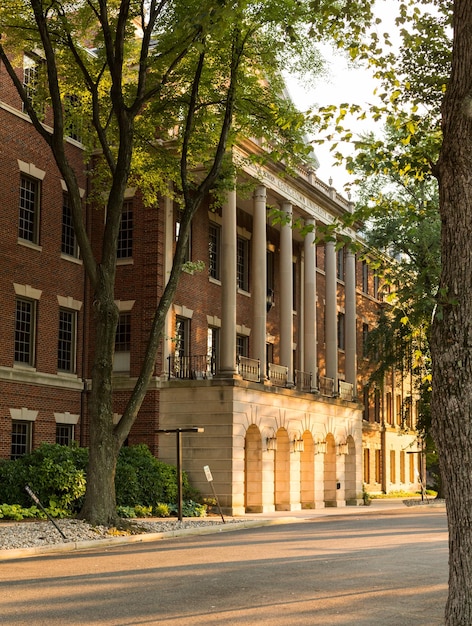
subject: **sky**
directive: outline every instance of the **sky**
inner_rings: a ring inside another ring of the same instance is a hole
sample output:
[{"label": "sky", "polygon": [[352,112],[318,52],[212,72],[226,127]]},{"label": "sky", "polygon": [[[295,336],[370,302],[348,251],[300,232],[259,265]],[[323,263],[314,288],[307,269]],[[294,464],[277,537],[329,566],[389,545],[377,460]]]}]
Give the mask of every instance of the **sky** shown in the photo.
[{"label": "sky", "polygon": [[[322,106],[332,104],[337,105],[346,102],[363,106],[375,102],[374,90],[378,86],[367,69],[355,66],[349,62],[345,53],[336,50],[327,45],[319,47],[326,61],[326,75],[319,78],[314,87],[302,84],[294,77],[286,76],[287,88],[292,99],[300,110],[310,109],[314,104]],[[327,144],[320,145],[314,144],[314,151],[321,165],[316,171],[318,178],[327,183],[331,177],[334,186],[338,192],[343,193],[343,186],[354,178],[345,171],[344,166],[333,165],[334,160]],[[392,0],[377,0],[375,10],[376,15],[382,19],[382,23],[378,28],[379,34],[387,29],[394,38],[394,19],[396,11],[392,11]],[[350,126],[354,134],[369,130],[382,131],[377,124],[367,121],[356,126],[349,119]],[[343,152],[348,152],[348,148],[344,145]]]}]

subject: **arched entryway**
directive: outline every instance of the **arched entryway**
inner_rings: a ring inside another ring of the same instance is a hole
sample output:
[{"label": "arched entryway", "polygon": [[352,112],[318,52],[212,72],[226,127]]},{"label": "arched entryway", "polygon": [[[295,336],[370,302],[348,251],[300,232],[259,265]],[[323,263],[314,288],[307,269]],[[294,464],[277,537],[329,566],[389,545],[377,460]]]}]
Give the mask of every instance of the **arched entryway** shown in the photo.
[{"label": "arched entryway", "polygon": [[345,499],[347,505],[357,505],[356,480],[356,452],[355,443],[353,437],[349,436],[347,439],[348,448],[348,452],[345,458]]},{"label": "arched entryway", "polygon": [[314,454],[315,454],[313,437],[310,431],[305,431],[303,434],[303,450],[300,454],[300,500],[302,509],[315,508],[315,473]]},{"label": "arched entryway", "polygon": [[246,512],[259,513],[263,511],[262,504],[262,440],[259,428],[255,425],[251,425],[246,432],[245,443],[245,508]]},{"label": "arched entryway", "polygon": [[336,449],[334,436],[330,433],[326,437],[326,451],[324,459],[324,501],[326,507],[334,507],[337,505],[336,498],[337,487],[336,466]]},{"label": "arched entryway", "polygon": [[283,428],[279,428],[276,434],[276,446],[274,464],[275,462],[274,483],[274,501],[276,510],[290,510],[290,444],[287,430]]}]

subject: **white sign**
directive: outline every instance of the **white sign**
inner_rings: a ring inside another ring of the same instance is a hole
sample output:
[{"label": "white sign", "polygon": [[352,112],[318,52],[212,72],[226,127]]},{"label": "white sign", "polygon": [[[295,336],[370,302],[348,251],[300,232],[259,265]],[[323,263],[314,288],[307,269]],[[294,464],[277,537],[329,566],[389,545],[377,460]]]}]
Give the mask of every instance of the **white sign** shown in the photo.
[{"label": "white sign", "polygon": [[207,465],[203,467],[206,477],[207,481],[209,482],[213,481],[213,478],[210,469],[208,465]]}]

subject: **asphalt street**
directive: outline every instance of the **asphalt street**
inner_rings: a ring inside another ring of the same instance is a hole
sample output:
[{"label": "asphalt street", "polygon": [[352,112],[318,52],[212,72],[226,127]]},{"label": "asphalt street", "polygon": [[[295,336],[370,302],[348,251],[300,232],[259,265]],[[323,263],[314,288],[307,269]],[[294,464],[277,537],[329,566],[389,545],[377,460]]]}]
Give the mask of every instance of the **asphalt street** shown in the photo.
[{"label": "asphalt street", "polygon": [[270,525],[197,536],[186,536],[147,543],[94,548],[78,552],[21,558],[0,563],[0,624],[7,626],[76,625],[130,626],[160,624],[167,626],[252,624],[279,625],[434,626],[442,624],[447,591],[447,567],[448,553],[445,508],[424,506],[389,509],[338,510],[320,517],[301,512],[286,524],[271,520]]}]

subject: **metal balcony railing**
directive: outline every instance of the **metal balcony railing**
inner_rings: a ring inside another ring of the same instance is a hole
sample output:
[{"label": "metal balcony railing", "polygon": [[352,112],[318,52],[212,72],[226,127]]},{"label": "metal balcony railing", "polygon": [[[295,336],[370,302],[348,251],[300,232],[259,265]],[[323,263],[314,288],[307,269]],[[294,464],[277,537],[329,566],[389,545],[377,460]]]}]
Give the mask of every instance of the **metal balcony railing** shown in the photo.
[{"label": "metal balcony railing", "polygon": [[211,378],[215,375],[215,360],[211,356],[205,355],[198,355],[186,356],[172,355],[168,357],[168,378],[188,379],[201,380]]}]

